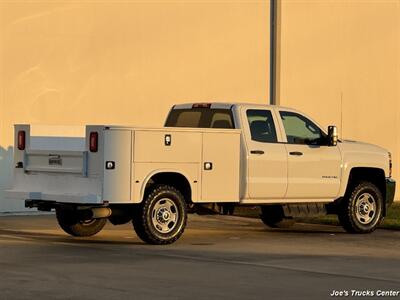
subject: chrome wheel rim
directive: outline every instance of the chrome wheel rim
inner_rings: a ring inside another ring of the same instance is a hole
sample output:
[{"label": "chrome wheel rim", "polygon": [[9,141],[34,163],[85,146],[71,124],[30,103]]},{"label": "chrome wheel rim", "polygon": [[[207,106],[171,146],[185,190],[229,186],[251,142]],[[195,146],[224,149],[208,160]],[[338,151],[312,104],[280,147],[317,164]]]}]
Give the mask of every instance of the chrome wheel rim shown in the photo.
[{"label": "chrome wheel rim", "polygon": [[176,204],[170,199],[166,198],[162,198],[157,201],[154,206],[152,210],[152,222],[155,229],[159,232],[164,234],[169,233],[174,230],[177,224],[178,218],[179,217],[178,212],[178,208]]},{"label": "chrome wheel rim", "polygon": [[374,219],[377,213],[377,206],[375,198],[369,193],[363,193],[357,198],[356,205],[356,214],[357,220],[361,223],[365,225],[370,224]]}]

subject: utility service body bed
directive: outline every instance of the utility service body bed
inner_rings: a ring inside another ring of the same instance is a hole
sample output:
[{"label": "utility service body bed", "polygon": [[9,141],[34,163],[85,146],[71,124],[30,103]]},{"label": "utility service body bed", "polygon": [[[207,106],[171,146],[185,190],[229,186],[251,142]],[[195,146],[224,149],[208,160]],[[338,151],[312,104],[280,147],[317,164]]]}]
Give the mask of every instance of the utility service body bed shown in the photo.
[{"label": "utility service body bed", "polygon": [[42,146],[37,141],[35,149],[31,149],[30,125],[15,125],[15,141],[14,162],[16,163],[14,177],[14,188],[10,191],[13,197],[27,199],[27,207],[34,203],[71,203],[87,205],[128,204],[140,203],[144,196],[146,186],[151,183],[151,178],[160,174],[167,176],[172,180],[177,176],[184,176],[190,187],[190,198],[193,203],[228,202],[240,202],[240,130],[181,128],[142,128],[111,126],[86,126],[86,134],[81,149],[69,145],[68,138],[47,138],[47,143]]}]

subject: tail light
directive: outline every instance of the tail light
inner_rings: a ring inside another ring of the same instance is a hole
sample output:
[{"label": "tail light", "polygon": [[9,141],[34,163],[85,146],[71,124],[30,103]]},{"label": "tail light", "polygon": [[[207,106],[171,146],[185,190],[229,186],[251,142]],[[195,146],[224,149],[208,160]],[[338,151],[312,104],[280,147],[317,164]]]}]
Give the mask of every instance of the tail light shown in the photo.
[{"label": "tail light", "polygon": [[90,152],[97,152],[98,150],[98,132],[92,132],[90,133],[89,146]]},{"label": "tail light", "polygon": [[26,144],[26,135],[25,131],[19,131],[18,133],[17,142],[17,146],[19,150],[25,150]]}]

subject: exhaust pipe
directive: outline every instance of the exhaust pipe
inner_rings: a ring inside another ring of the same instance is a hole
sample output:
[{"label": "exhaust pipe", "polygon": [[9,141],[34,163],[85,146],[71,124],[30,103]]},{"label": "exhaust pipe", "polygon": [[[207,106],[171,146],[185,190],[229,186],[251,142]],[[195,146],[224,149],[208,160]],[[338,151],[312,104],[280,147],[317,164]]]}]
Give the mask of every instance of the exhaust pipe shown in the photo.
[{"label": "exhaust pipe", "polygon": [[83,210],[79,210],[79,218],[82,220],[87,220],[107,218],[109,219],[111,223],[116,224],[124,224],[132,219],[133,211],[130,207],[115,207],[111,208],[107,207],[95,207],[89,208]]},{"label": "exhaust pipe", "polygon": [[110,217],[112,213],[112,211],[111,209],[106,207],[101,207],[103,208],[92,208],[91,211],[91,219],[95,219],[106,218]]},{"label": "exhaust pipe", "polygon": [[111,216],[112,212],[112,211],[110,208],[106,207],[98,207],[94,208],[86,209],[82,210],[78,210],[80,220],[90,220],[94,219],[107,218]]}]

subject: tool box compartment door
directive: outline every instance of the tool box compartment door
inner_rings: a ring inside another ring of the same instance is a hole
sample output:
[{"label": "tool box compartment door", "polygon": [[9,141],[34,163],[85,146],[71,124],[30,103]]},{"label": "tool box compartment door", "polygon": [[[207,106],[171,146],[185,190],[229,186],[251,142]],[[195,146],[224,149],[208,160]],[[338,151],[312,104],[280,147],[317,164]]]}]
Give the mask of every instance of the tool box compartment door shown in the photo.
[{"label": "tool box compartment door", "polygon": [[104,176],[103,195],[103,199],[112,203],[127,203],[131,202],[131,179],[132,157],[132,131],[128,130],[104,130]]},{"label": "tool box compartment door", "polygon": [[240,134],[235,132],[228,132],[224,133],[218,132],[214,133],[208,132],[203,134],[202,169],[202,187],[201,202],[239,202],[239,179],[240,157]]}]

